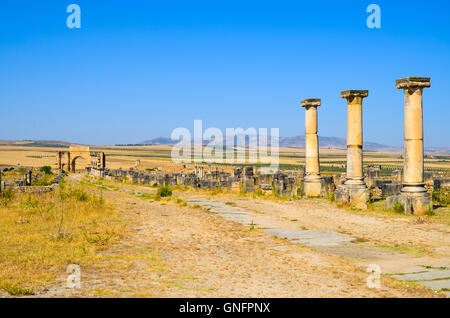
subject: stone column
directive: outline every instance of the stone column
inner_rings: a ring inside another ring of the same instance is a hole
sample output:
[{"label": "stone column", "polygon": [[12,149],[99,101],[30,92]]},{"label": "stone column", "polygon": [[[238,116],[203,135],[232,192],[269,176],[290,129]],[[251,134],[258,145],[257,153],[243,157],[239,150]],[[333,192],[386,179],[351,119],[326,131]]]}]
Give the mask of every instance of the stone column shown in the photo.
[{"label": "stone column", "polygon": [[319,155],[318,130],[317,109],[321,104],[321,99],[305,99],[301,101],[301,106],[305,108],[305,171],[302,184],[302,194],[311,197],[316,197],[323,194],[322,187],[322,179],[320,175],[319,160]]},{"label": "stone column", "polygon": [[340,186],[335,193],[336,200],[346,203],[354,205],[359,208],[363,209],[367,208],[367,204],[369,197],[369,193],[366,185],[364,181],[363,170],[363,141],[362,118],[362,99],[368,96],[368,90],[348,90],[341,92],[341,97],[347,99],[347,159],[346,180],[343,186]]},{"label": "stone column", "polygon": [[363,141],[362,118],[362,102],[363,98],[368,96],[368,90],[350,90],[341,92],[341,97],[347,99],[347,172],[345,184],[365,185],[363,173]]},{"label": "stone column", "polygon": [[424,161],[423,138],[423,109],[422,98],[423,88],[431,86],[430,78],[418,77],[410,77],[396,80],[396,89],[404,89],[404,159],[403,178],[401,194],[388,198],[386,202],[387,207],[391,207],[397,200],[403,207],[405,212],[420,215],[424,214],[428,209],[432,209],[432,203],[430,195],[424,186]]},{"label": "stone column", "polygon": [[407,78],[396,80],[396,88],[404,90],[404,172],[402,192],[407,192],[411,193],[418,192],[426,192],[424,185],[424,161],[423,138],[423,114],[422,95],[423,87],[431,87],[430,78],[424,78],[411,77]]}]

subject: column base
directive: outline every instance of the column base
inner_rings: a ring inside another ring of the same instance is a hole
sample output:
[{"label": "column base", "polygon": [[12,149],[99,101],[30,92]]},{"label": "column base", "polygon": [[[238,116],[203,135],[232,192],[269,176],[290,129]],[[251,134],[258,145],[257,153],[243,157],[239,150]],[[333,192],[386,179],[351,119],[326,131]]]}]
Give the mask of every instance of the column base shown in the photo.
[{"label": "column base", "polygon": [[346,178],[345,185],[354,186],[361,186],[366,187],[366,185],[364,181],[363,177],[359,177],[361,178]]},{"label": "column base", "polygon": [[369,190],[364,183],[360,184],[347,184],[339,185],[335,192],[335,200],[340,203],[345,204],[349,204],[354,206],[365,211],[368,207],[368,203],[370,196]]},{"label": "column base", "polygon": [[315,178],[306,178],[302,180],[301,191],[301,192],[303,196],[312,197],[319,197],[326,196],[328,195],[328,191],[325,183],[323,178],[319,177]]},{"label": "column base", "polygon": [[386,200],[386,209],[394,210],[398,212],[402,212],[406,214],[423,215],[427,212],[432,210],[433,208],[431,196],[428,192],[403,192],[402,188],[402,192],[396,195],[388,197]]},{"label": "column base", "polygon": [[407,183],[403,182],[402,184],[402,188],[401,192],[404,193],[422,193],[427,192],[427,190],[424,185],[426,184],[422,183]]}]

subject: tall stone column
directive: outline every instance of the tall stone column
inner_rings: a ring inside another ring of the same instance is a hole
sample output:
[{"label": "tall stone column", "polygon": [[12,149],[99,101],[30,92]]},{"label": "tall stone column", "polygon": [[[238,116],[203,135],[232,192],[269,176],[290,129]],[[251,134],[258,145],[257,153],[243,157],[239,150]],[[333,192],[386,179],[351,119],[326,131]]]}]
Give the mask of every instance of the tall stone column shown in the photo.
[{"label": "tall stone column", "polygon": [[388,198],[386,203],[389,208],[397,201],[403,206],[405,212],[420,215],[424,214],[428,209],[432,208],[432,204],[431,197],[424,186],[424,162],[423,129],[423,109],[422,98],[423,88],[431,86],[430,78],[418,77],[409,77],[396,80],[396,89],[404,89],[404,159],[403,178],[401,194]]},{"label": "tall stone column", "polygon": [[424,185],[424,161],[423,138],[423,114],[422,95],[423,87],[431,87],[430,78],[424,78],[411,77],[407,78],[396,80],[396,88],[404,90],[404,175],[402,187],[402,192],[414,193],[415,192],[426,192]]},{"label": "tall stone column", "polygon": [[341,92],[341,97],[347,99],[347,171],[345,184],[365,185],[363,178],[363,141],[362,118],[362,104],[363,98],[368,96],[368,90],[350,90]]},{"label": "tall stone column", "polygon": [[301,101],[301,106],[305,108],[305,171],[302,184],[302,194],[311,197],[316,197],[323,194],[323,181],[320,175],[319,160],[319,147],[317,130],[318,132],[317,107],[321,105],[321,99],[305,99]]},{"label": "tall stone column", "polygon": [[369,196],[369,192],[364,181],[363,170],[363,146],[362,113],[362,99],[368,96],[368,90],[348,90],[341,92],[341,97],[347,99],[347,159],[346,180],[344,184],[338,187],[335,194],[336,200],[343,203],[355,205],[357,208],[366,209]]}]

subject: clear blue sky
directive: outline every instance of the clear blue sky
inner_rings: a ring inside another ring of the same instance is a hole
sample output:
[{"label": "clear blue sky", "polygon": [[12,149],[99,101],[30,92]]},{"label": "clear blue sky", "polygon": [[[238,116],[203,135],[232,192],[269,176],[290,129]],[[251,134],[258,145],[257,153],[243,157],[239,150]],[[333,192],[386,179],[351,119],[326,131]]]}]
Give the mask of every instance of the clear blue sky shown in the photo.
[{"label": "clear blue sky", "polygon": [[[205,127],[268,127],[279,127],[281,136],[304,135],[304,112],[299,103],[303,98],[323,98],[319,112],[319,135],[346,137],[346,102],[340,98],[340,91],[348,89],[369,89],[369,96],[364,103],[364,140],[400,146],[403,138],[403,92],[395,88],[395,79],[408,76],[428,76],[432,78],[432,87],[424,90],[424,125],[426,146],[450,146],[450,1],[380,0],[362,1],[210,1],[85,1],[2,1],[0,12],[0,139],[53,139],[92,144],[133,143],[159,136],[169,136],[175,127],[185,127],[193,131],[193,119],[202,119]],[[82,29],[69,29],[66,25],[66,8],[71,2],[81,6]],[[371,2],[381,6],[382,29],[368,29],[366,8]]]}]

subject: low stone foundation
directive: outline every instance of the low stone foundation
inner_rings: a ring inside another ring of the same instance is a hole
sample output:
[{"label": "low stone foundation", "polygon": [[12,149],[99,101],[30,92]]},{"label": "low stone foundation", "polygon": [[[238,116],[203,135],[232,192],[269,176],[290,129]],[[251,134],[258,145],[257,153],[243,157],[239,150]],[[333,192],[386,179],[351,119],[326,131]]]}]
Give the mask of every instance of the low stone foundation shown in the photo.
[{"label": "low stone foundation", "polygon": [[20,186],[16,188],[13,188],[16,190],[23,193],[44,193],[51,192],[59,187],[59,184],[54,184],[50,186]]},{"label": "low stone foundation", "polygon": [[338,186],[335,192],[335,200],[340,203],[345,204],[349,204],[355,206],[356,208],[366,210],[368,207],[368,203],[370,196],[370,192],[368,188],[364,185],[356,185],[345,184]]},{"label": "low stone foundation", "polygon": [[388,197],[386,200],[386,208],[392,210],[395,204],[402,204],[403,208],[405,214],[424,215],[427,211],[432,210],[433,206],[432,205],[431,195],[427,192],[409,193],[403,192],[405,193],[400,193],[396,195]]},{"label": "low stone foundation", "polygon": [[402,184],[398,182],[394,182],[396,183],[384,183],[381,188],[382,192],[382,197],[385,198],[386,198],[400,192],[401,188],[402,188]]},{"label": "low stone foundation", "polygon": [[317,179],[304,179],[301,184],[301,192],[303,196],[310,197],[323,197],[327,196],[334,191],[334,185],[332,177],[322,177]]}]

